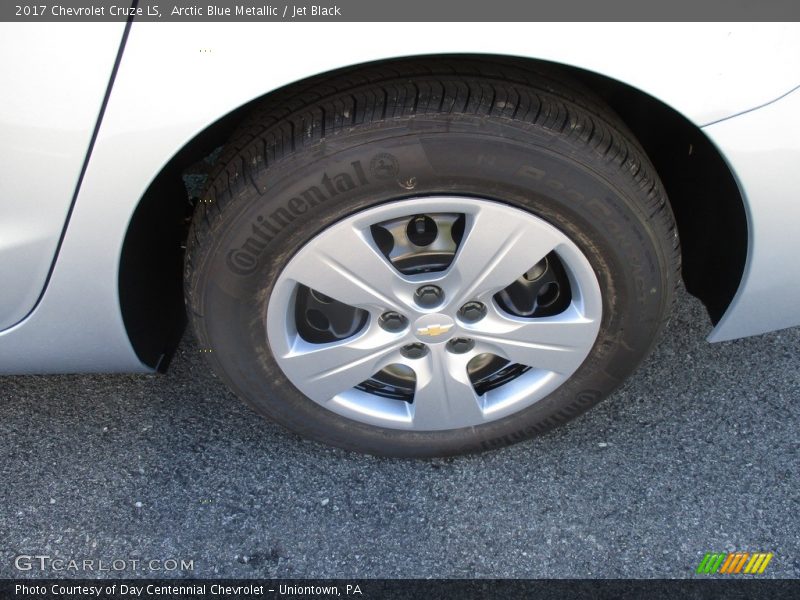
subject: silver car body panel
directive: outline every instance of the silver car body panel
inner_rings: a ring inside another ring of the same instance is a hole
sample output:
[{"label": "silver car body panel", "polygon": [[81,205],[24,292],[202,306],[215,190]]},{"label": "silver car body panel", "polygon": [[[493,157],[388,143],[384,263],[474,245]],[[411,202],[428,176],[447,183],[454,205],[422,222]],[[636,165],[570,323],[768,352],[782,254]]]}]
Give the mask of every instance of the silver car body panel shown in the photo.
[{"label": "silver car body panel", "polygon": [[0,330],[15,324],[31,311],[42,291],[64,226],[103,100],[124,30],[124,23],[77,23],[65,27],[56,23],[0,23],[0,80],[3,90],[0,94],[0,220],[0,280],[4,284],[0,296]]},{"label": "silver car body panel", "polygon": [[748,251],[743,277],[735,297],[708,339],[714,342],[749,336],[800,324],[800,117],[800,89],[762,108],[706,127],[704,131],[723,152],[731,167],[745,198],[748,224]]},{"label": "silver car body panel", "polygon": [[[222,115],[263,94],[313,74],[368,61],[408,55],[409,48],[400,23],[342,24],[308,23],[297,26],[281,23],[135,23],[132,27],[105,112],[49,283],[38,304],[25,320],[0,332],[0,373],[28,373],[92,371],[151,371],[137,357],[126,333],[120,310],[118,280],[120,252],[131,216],[153,178],[182,146]],[[541,58],[593,70],[630,84],[660,99],[700,126],[770,102],[798,84],[798,73],[779,69],[764,69],[763,64],[787,64],[796,69],[800,48],[800,29],[797,25],[709,24],[677,25],[661,24],[568,24],[569,34],[550,23],[538,30],[536,24],[420,24],[414,24],[414,54],[480,53]],[[771,234],[774,219],[759,220],[752,232],[748,271],[736,301],[720,324],[722,340],[741,330],[750,334],[799,323],[789,305],[800,300],[797,286],[785,286],[786,272],[775,268],[756,278],[752,272],[775,257],[787,260],[800,249],[800,236],[783,239]],[[797,190],[795,168],[784,165],[781,178],[774,176],[779,167],[748,169],[743,148],[756,133],[733,125],[762,114],[764,119],[786,119],[775,104],[709,127],[709,134],[737,170],[750,207],[750,218],[764,206],[771,210]],[[762,138],[764,161],[770,148],[796,157],[800,147],[796,126],[770,122],[773,139]],[[744,313],[752,308],[751,294],[778,288],[789,292],[767,312]],[[675,27],[681,27],[680,44],[675,44]],[[21,281],[28,275],[20,271],[13,280]],[[779,102],[795,102],[792,95]],[[788,219],[778,229],[784,232]]]}]

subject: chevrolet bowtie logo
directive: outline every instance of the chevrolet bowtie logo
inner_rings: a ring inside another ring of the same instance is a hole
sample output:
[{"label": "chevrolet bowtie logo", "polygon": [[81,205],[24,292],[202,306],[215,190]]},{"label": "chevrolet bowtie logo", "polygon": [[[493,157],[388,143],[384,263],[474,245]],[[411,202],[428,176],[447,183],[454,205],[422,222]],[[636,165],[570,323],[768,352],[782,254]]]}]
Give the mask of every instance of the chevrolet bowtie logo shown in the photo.
[{"label": "chevrolet bowtie logo", "polygon": [[442,325],[434,324],[427,327],[417,329],[418,335],[427,336],[436,336],[441,335],[449,331],[453,326],[453,324]]}]

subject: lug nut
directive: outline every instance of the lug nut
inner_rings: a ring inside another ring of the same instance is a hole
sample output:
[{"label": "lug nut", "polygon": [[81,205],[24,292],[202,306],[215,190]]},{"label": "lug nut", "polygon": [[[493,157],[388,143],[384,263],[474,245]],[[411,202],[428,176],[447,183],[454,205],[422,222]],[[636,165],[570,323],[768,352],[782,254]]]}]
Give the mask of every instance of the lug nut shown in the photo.
[{"label": "lug nut", "polygon": [[441,304],[444,298],[444,293],[442,289],[434,285],[423,285],[417,289],[414,295],[414,300],[420,307],[427,308],[432,308]]},{"label": "lug nut", "polygon": [[427,354],[427,348],[424,344],[420,343],[413,343],[408,345],[401,348],[401,354],[405,357],[411,359],[417,359],[421,358]]},{"label": "lug nut", "polygon": [[455,338],[450,340],[447,344],[447,350],[453,353],[460,354],[465,353],[473,349],[475,344],[474,340],[467,338]]},{"label": "lug nut", "polygon": [[547,270],[548,266],[548,262],[545,257],[522,276],[528,281],[535,281],[542,277]]},{"label": "lug nut", "polygon": [[397,312],[389,311],[382,314],[379,319],[379,323],[380,327],[389,332],[398,332],[404,330],[408,323],[407,318]]},{"label": "lug nut", "polygon": [[458,314],[462,321],[469,323],[474,323],[484,318],[487,313],[487,308],[483,303],[476,301],[470,301],[463,305],[460,309]]}]

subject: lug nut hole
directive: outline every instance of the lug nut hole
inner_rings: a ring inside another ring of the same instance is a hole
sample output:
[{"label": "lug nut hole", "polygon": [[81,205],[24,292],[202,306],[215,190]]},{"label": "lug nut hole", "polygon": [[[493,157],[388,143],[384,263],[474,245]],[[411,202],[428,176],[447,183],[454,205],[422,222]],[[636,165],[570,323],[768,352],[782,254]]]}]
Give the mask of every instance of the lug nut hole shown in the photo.
[{"label": "lug nut hole", "polygon": [[484,318],[487,313],[487,308],[483,303],[476,301],[471,301],[463,305],[460,309],[458,314],[461,320],[468,323],[474,323]]},{"label": "lug nut hole", "polygon": [[548,268],[548,262],[546,257],[535,265],[528,271],[523,275],[524,279],[528,281],[535,281],[539,279],[544,275]]},{"label": "lug nut hole", "polygon": [[467,352],[473,349],[475,344],[474,340],[467,338],[454,338],[447,342],[447,350],[453,353],[462,354]]},{"label": "lug nut hole", "polygon": [[542,287],[538,294],[538,305],[542,307],[547,307],[553,304],[559,298],[559,285],[554,282],[549,282]]},{"label": "lug nut hole", "polygon": [[390,311],[382,314],[379,320],[379,325],[385,330],[391,332],[398,332],[403,330],[407,327],[408,321],[406,317],[396,312]]},{"label": "lug nut hole", "polygon": [[401,354],[405,357],[411,359],[418,359],[424,357],[427,353],[427,348],[424,344],[418,343],[414,343],[403,347],[401,350]]},{"label": "lug nut hole", "polygon": [[330,322],[326,315],[322,311],[315,309],[310,309],[306,311],[306,318],[309,325],[318,331],[328,331],[330,327]]},{"label": "lug nut hole", "polygon": [[435,285],[422,285],[415,291],[414,298],[415,302],[421,307],[426,308],[432,308],[438,306],[444,302],[444,293],[442,289]]},{"label": "lug nut hole", "polygon": [[419,247],[424,247],[430,245],[436,238],[438,234],[438,229],[435,221],[427,215],[418,215],[411,219],[406,229],[406,235],[413,244]]}]

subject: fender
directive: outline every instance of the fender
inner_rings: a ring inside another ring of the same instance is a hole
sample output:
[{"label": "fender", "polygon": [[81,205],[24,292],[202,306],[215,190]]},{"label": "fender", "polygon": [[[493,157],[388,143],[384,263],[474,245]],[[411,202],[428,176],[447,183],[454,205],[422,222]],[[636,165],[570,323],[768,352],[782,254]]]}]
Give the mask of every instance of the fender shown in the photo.
[{"label": "fender", "polygon": [[[678,40],[674,24],[598,24],[471,23],[443,24],[429,23],[305,23],[301,26],[285,23],[182,23],[177,26],[154,23],[133,23],[108,104],[49,286],[38,305],[25,321],[0,333],[0,369],[5,372],[149,371],[133,351],[119,309],[118,271],[121,248],[130,219],[149,185],[176,152],[217,119],[257,97],[309,76],[350,65],[413,54],[488,54],[530,57],[579,67],[629,84],[669,105],[699,127],[768,103],[798,85],[796,73],[763,67],[770,64],[794,64],[800,52],[798,26],[788,24],[682,24]],[[79,273],[93,274],[84,280]]]}]

